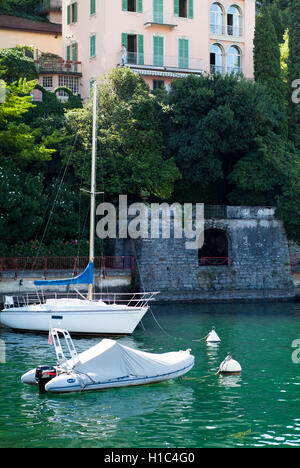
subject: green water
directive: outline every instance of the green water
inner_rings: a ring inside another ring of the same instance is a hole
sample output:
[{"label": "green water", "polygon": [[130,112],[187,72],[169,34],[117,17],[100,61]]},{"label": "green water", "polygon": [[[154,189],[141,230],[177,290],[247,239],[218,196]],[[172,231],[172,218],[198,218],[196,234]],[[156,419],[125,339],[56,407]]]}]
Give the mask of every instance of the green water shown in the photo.
[{"label": "green water", "polygon": [[[196,360],[194,369],[181,379],[154,385],[67,395],[39,395],[35,388],[23,385],[20,380],[21,374],[37,365],[53,363],[53,348],[48,345],[46,336],[14,333],[0,328],[0,338],[6,347],[6,363],[0,363],[0,447],[79,447],[131,448],[266,447],[300,447],[300,365],[292,362],[292,342],[300,337],[300,304],[293,303],[283,304],[245,304],[156,306],[152,309],[163,331],[149,313],[143,322],[145,329],[138,328],[132,336],[119,340],[124,344],[151,352],[163,352],[191,348]],[[242,376],[218,377],[214,374],[229,351],[243,366]],[[214,325],[222,341],[218,347],[208,347],[202,339]],[[97,339],[78,339],[73,339],[79,352],[96,343]]]}]

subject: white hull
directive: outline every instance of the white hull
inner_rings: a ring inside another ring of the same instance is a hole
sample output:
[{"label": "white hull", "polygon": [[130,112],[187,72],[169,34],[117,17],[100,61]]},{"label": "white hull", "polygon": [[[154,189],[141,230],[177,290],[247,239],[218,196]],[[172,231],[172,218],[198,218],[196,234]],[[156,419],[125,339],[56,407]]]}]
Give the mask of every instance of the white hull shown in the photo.
[{"label": "white hull", "polygon": [[106,382],[90,383],[83,382],[83,379],[79,377],[76,374],[64,375],[57,377],[51,381],[46,386],[46,391],[53,393],[68,393],[99,390],[124,387],[144,385],[158,383],[180,377],[190,371],[194,365],[194,359],[192,358],[189,365],[181,369],[165,374],[149,377],[128,377],[112,380]]},{"label": "white hull", "polygon": [[132,334],[136,327],[148,310],[147,306],[139,307],[110,304],[106,304],[101,301],[67,300],[56,300],[48,301],[44,304],[29,305],[22,307],[6,309],[0,312],[0,320],[1,324],[12,329],[25,331],[48,332],[50,328],[63,328],[74,334],[105,335]]}]

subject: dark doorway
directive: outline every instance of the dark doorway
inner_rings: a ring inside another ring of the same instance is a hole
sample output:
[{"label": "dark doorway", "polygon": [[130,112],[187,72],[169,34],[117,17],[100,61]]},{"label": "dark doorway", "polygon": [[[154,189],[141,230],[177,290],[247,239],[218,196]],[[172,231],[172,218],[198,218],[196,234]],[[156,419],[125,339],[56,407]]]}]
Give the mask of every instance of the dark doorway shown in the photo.
[{"label": "dark doorway", "polygon": [[229,252],[228,239],[226,234],[223,230],[219,229],[206,229],[204,235],[204,244],[202,248],[198,250],[199,265],[227,265],[231,262],[228,256]]},{"label": "dark doorway", "polygon": [[128,59],[128,63],[135,64],[137,63],[137,35],[128,35],[128,40],[127,45],[128,49],[127,51]]}]

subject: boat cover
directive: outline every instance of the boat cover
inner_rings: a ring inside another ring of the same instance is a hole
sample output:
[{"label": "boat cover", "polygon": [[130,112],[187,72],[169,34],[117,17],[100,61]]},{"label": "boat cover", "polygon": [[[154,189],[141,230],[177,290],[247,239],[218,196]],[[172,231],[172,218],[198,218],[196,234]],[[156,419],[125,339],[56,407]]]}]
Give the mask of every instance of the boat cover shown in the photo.
[{"label": "boat cover", "polygon": [[136,350],[120,344],[116,341],[104,338],[101,342],[78,356],[80,362],[73,367],[76,372],[87,374],[95,381],[99,382],[112,379],[121,378],[128,376],[136,376],[147,377],[167,374],[184,368],[192,364],[195,359],[190,354],[190,350],[160,354],[154,354]]}]

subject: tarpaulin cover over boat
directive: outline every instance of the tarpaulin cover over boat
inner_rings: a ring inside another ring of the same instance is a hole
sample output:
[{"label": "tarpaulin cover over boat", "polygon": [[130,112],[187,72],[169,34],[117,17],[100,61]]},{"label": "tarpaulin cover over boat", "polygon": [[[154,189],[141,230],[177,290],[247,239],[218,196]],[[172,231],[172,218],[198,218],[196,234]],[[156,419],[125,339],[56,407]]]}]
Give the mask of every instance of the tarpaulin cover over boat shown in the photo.
[{"label": "tarpaulin cover over boat", "polygon": [[153,354],[130,348],[110,339],[103,339],[101,342],[78,356],[80,363],[75,365],[74,370],[87,374],[95,381],[101,382],[102,381],[130,376],[139,376],[144,377],[161,375],[174,372],[191,365],[194,359],[190,354],[190,350],[160,354]]}]

